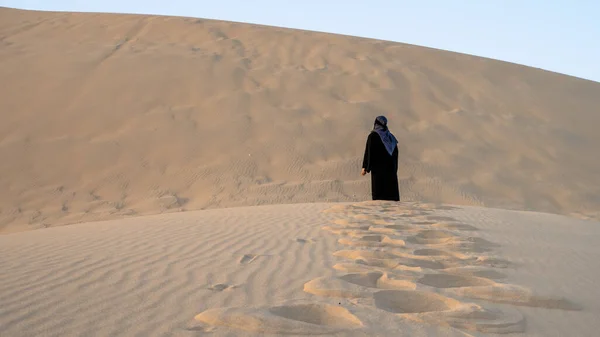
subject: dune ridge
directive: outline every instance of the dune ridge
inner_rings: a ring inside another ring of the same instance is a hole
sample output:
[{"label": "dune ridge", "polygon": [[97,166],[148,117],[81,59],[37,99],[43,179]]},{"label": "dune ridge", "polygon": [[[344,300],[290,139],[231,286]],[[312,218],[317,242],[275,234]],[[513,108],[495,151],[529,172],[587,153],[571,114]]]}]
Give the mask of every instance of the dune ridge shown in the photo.
[{"label": "dune ridge", "polygon": [[4,233],[83,222],[178,211],[285,203],[361,201],[369,198],[369,179],[359,175],[363,146],[375,116],[385,114],[400,142],[400,187],[403,200],[530,210],[597,218],[600,205],[600,159],[597,154],[600,96],[600,84],[505,62],[398,43],[256,25],[191,18],[138,15],[39,12],[0,8],[0,164],[0,230]]}]

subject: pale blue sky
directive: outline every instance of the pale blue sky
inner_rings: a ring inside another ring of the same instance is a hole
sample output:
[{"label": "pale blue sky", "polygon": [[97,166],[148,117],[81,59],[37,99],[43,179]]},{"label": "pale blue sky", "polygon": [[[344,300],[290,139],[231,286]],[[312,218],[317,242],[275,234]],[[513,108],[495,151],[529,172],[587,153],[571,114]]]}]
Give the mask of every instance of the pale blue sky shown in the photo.
[{"label": "pale blue sky", "polygon": [[600,82],[600,0],[418,0],[411,1],[387,0],[287,0],[101,0],[0,0],[0,6],[45,10],[158,14],[218,19],[329,32],[409,43],[481,56],[513,62],[567,74]]}]

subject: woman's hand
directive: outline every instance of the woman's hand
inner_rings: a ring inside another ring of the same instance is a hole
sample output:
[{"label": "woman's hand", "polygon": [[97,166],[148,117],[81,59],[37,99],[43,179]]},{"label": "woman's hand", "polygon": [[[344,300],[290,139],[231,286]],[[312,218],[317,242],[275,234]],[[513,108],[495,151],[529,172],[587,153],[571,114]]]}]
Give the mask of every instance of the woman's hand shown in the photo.
[{"label": "woman's hand", "polygon": [[365,168],[362,168],[361,173],[362,176],[365,176],[367,173]]}]

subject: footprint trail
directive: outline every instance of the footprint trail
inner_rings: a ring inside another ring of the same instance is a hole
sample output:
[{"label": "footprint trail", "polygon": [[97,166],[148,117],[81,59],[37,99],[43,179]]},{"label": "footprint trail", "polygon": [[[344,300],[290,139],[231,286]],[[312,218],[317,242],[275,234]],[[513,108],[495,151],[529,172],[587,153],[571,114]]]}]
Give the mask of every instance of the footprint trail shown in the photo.
[{"label": "footprint trail", "polygon": [[[338,261],[333,265],[334,275],[318,277],[304,283],[303,291],[314,296],[315,301],[293,302],[276,306],[246,308],[240,307],[211,309],[197,315],[195,319],[211,326],[221,326],[258,333],[293,334],[332,334],[355,331],[368,335],[368,328],[372,317],[390,322],[396,322],[405,329],[410,330],[410,321],[453,330],[462,335],[476,332],[502,334],[526,332],[526,319],[516,308],[525,306],[559,310],[583,310],[578,305],[565,299],[542,295],[524,287],[503,282],[507,275],[501,271],[515,266],[495,253],[500,245],[472,235],[481,229],[448,216],[435,214],[440,210],[451,212],[456,207],[414,203],[370,202],[333,206],[323,212],[335,216],[330,223],[320,226],[322,230],[337,236],[337,250],[331,253]],[[240,264],[247,264],[257,259],[256,255],[248,254],[239,259]],[[212,287],[217,291],[229,289],[228,285],[218,284]],[[306,244],[313,243],[312,239],[296,238],[297,243]]]}]

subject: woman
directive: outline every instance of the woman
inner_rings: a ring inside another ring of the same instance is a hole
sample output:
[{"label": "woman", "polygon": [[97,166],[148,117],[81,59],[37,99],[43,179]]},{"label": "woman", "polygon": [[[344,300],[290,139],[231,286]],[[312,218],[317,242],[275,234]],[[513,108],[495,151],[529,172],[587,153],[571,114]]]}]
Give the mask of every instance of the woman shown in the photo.
[{"label": "woman", "polygon": [[380,116],[375,119],[374,128],[367,139],[361,174],[364,175],[371,172],[372,196],[372,200],[383,200],[400,201],[397,172],[398,166],[398,155],[397,140],[392,133],[388,130],[386,117]]}]

